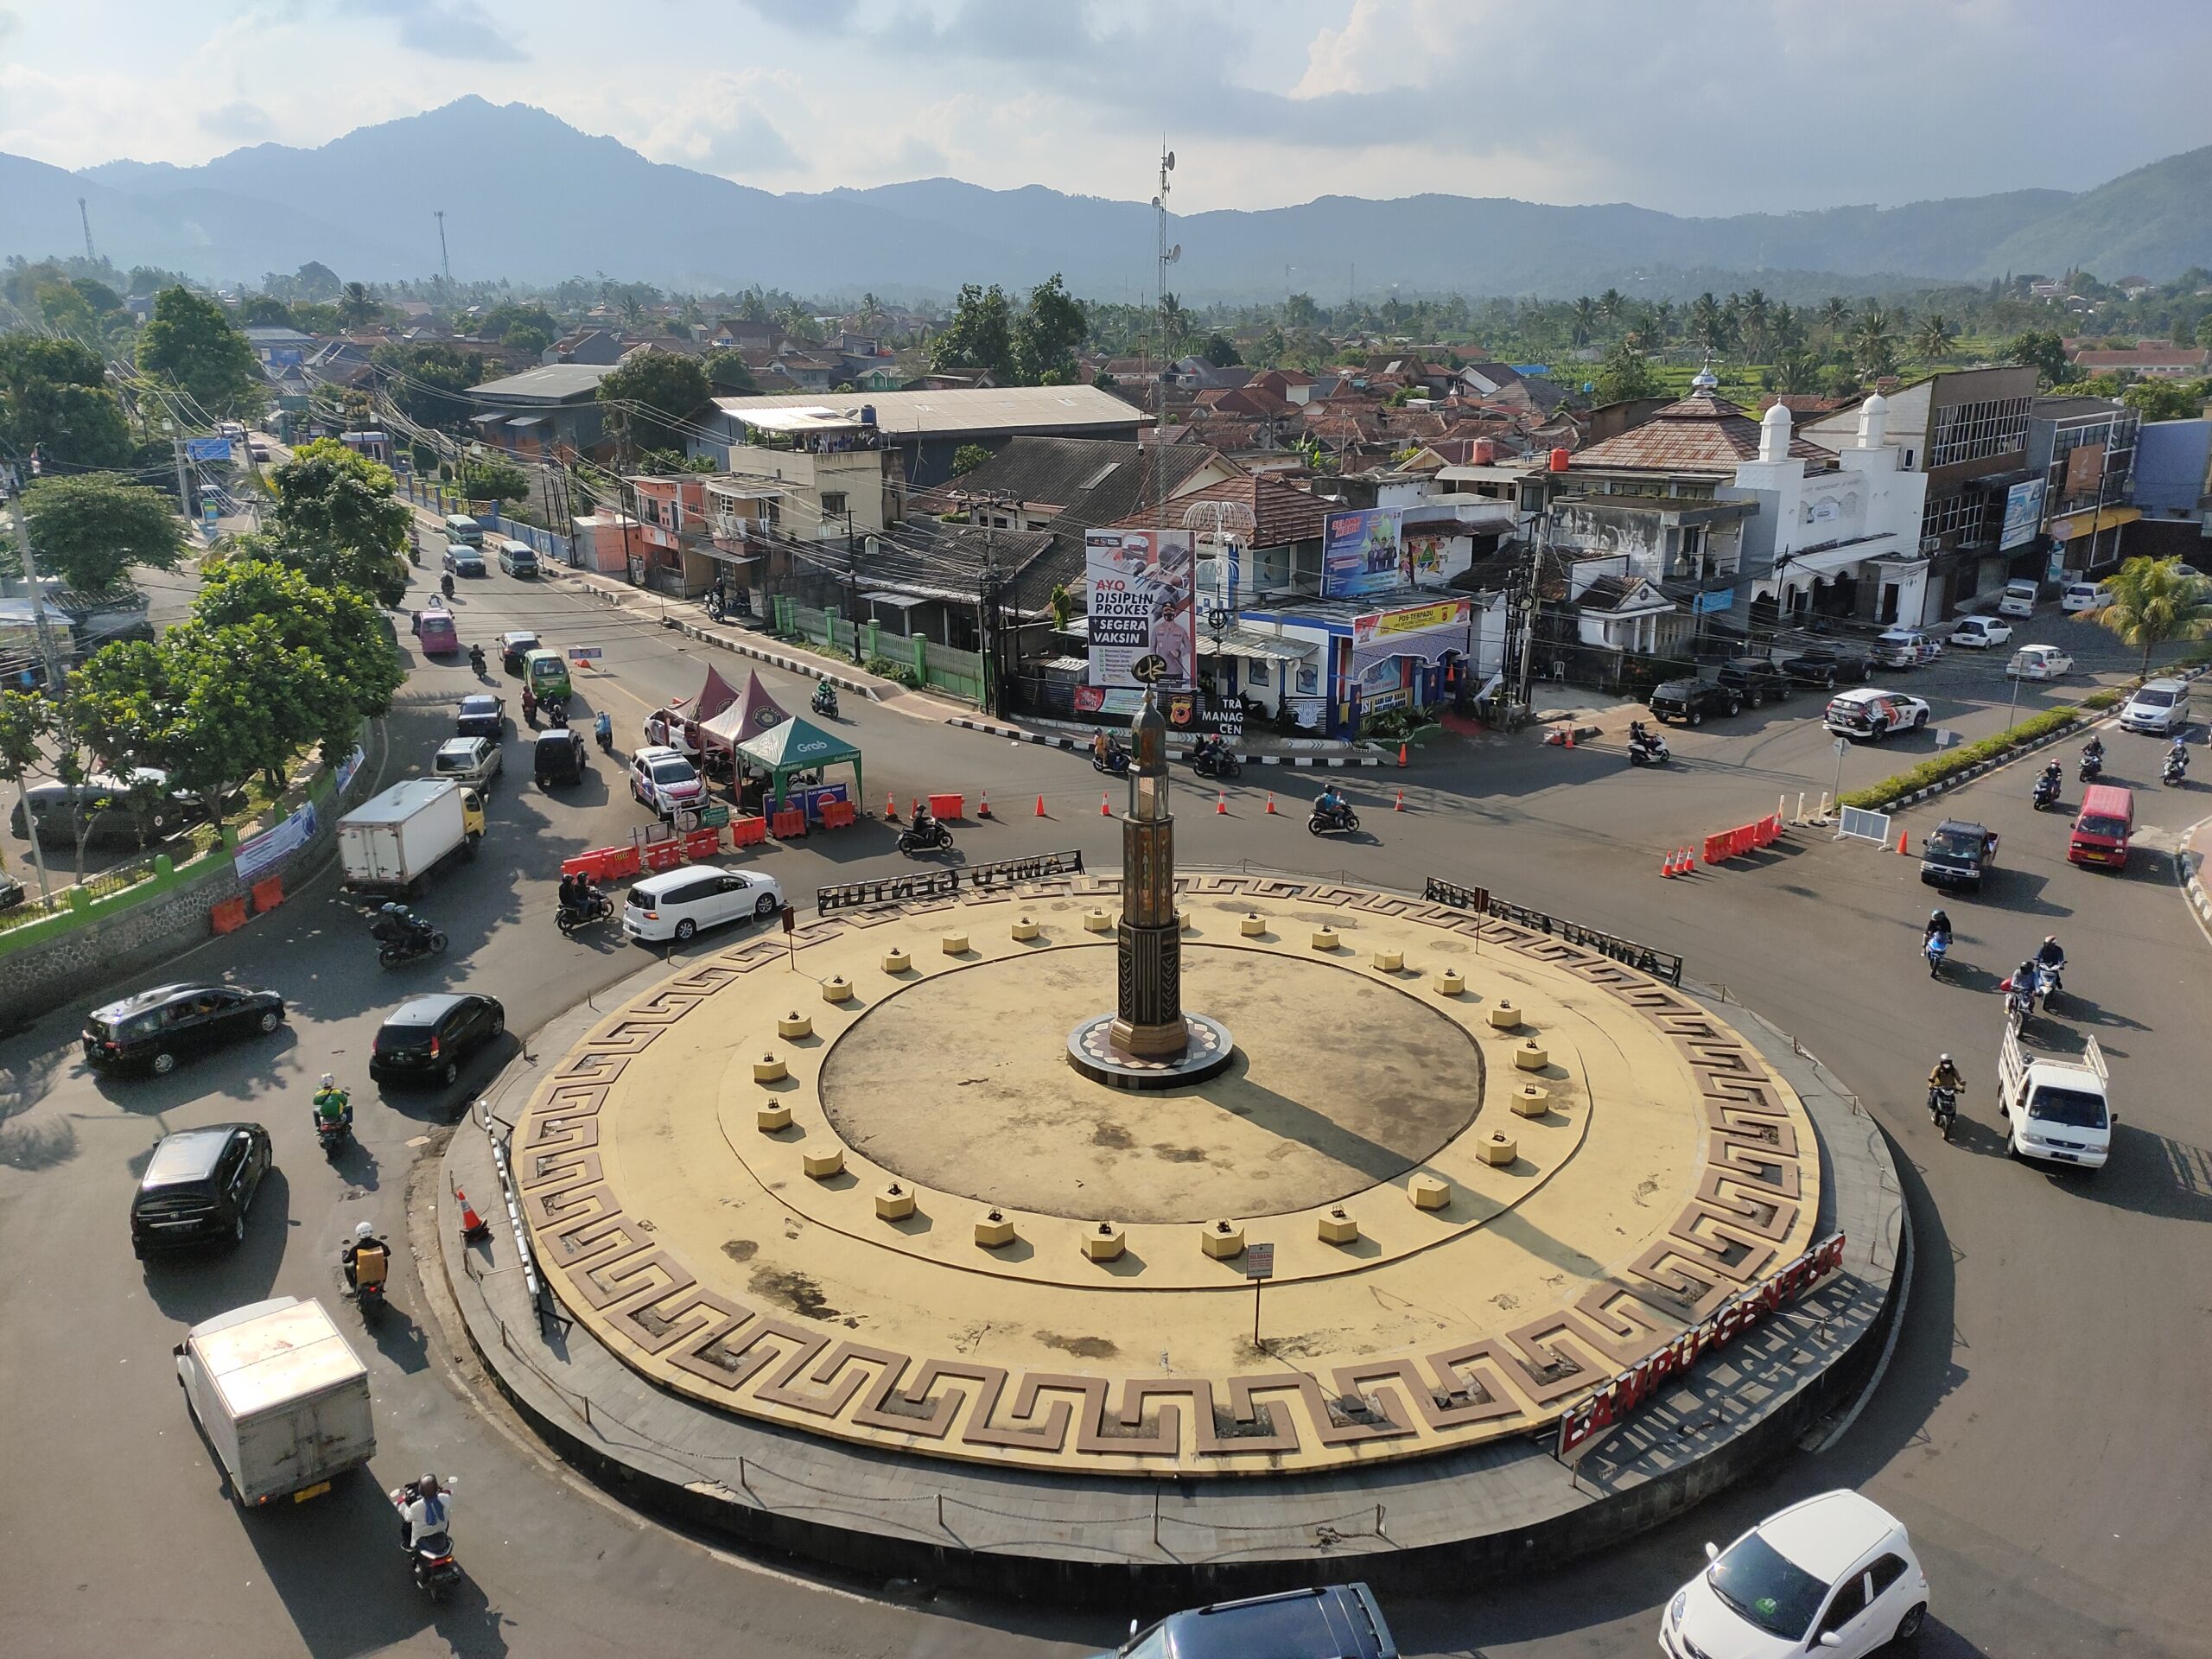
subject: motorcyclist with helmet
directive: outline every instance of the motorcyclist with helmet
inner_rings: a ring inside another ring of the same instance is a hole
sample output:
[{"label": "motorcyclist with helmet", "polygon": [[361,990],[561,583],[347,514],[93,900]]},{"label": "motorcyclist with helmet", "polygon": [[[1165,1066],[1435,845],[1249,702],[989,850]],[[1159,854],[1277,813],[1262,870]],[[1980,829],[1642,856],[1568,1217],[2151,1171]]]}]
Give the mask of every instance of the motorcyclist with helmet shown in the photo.
[{"label": "motorcyclist with helmet", "polygon": [[337,1085],[334,1074],[327,1072],[321,1076],[317,1090],[313,1098],[313,1119],[319,1130],[327,1123],[338,1125],[349,1131],[354,1121],[348,1092]]},{"label": "motorcyclist with helmet", "polygon": [[347,1287],[358,1294],[365,1290],[372,1294],[382,1294],[389,1268],[391,1253],[389,1244],[376,1234],[371,1223],[365,1221],[357,1224],[352,1238],[341,1251],[341,1265]]}]

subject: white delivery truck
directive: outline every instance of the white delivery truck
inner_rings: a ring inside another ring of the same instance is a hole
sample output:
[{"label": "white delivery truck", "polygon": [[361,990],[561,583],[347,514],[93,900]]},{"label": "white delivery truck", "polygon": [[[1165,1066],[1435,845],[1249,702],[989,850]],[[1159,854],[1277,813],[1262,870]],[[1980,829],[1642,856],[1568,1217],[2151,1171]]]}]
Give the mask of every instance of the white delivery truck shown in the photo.
[{"label": "white delivery truck", "polygon": [[2079,1058],[2031,1052],[2022,1046],[2016,1033],[2007,1029],[1999,1057],[1999,1114],[2007,1125],[2008,1149],[2013,1156],[2087,1169],[2101,1168],[2107,1160],[2115,1116],[2108,1107],[2108,1073],[2100,1047],[2092,1035]]},{"label": "white delivery truck", "polygon": [[355,891],[409,894],[432,868],[457,852],[473,853],[484,829],[480,798],[461,785],[445,779],[414,779],[399,783],[368,800],[339,820],[338,842],[345,885]]},{"label": "white delivery truck", "polygon": [[282,1296],[236,1309],[194,1326],[175,1351],[178,1375],[189,1404],[227,1474],[232,1497],[244,1507],[288,1497],[297,1503],[326,1492],[337,1475],[368,1462],[376,1451],[367,1371],[319,1302]]}]

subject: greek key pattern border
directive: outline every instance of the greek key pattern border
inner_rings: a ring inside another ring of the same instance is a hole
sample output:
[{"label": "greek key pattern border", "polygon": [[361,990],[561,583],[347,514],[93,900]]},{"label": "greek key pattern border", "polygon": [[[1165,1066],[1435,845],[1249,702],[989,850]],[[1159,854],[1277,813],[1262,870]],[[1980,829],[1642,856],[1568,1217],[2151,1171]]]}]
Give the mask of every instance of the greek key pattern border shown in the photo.
[{"label": "greek key pattern border", "polygon": [[[1654,1022],[1687,1060],[1703,1098],[1707,1159],[1693,1198],[1622,1274],[1552,1313],[1498,1335],[1418,1354],[1378,1357],[1318,1374],[1286,1368],[1215,1379],[1015,1370],[957,1357],[913,1355],[862,1342],[708,1287],[629,1217],[601,1168],[597,1116],[631,1058],[723,988],[785,956],[781,935],[759,938],[693,966],[627,1007],[564,1060],[516,1127],[512,1166],[542,1268],[562,1300],[617,1337],[616,1352],[673,1370],[683,1391],[722,1408],[845,1439],[988,1461],[1205,1475],[1268,1471],[1287,1457],[1310,1463],[1417,1455],[1545,1427],[1580,1393],[1632,1366],[1788,1260],[1816,1206],[1818,1160],[1804,1116],[1743,1040],[1689,998],[1618,963],[1558,938],[1426,900],[1344,885],[1203,874],[1178,881],[1192,897],[1262,899],[1414,921],[1506,949],[1611,993]],[[995,890],[899,909],[860,912],[800,927],[798,944],[1007,898]],[[1021,890],[1064,895],[1117,893],[1117,877],[1074,877]]]}]

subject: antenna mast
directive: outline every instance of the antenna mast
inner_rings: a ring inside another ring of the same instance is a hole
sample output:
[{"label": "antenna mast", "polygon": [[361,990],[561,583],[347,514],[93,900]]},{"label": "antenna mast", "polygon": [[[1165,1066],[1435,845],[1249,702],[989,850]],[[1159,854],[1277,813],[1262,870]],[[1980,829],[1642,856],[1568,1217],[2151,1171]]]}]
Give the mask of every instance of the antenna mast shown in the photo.
[{"label": "antenna mast", "polygon": [[450,287],[452,281],[445,229],[445,210],[434,210],[438,226],[441,247],[442,269],[444,281]]},{"label": "antenna mast", "polygon": [[1179,260],[1181,246],[1168,243],[1167,198],[1171,188],[1170,175],[1175,168],[1175,155],[1163,144],[1157,193],[1151,204],[1155,211],[1157,275],[1156,326],[1163,353],[1155,381],[1155,488],[1161,528],[1165,530],[1166,471],[1164,463],[1165,427],[1165,375],[1168,365],[1167,290],[1166,286],[1169,267]]},{"label": "antenna mast", "polygon": [[87,200],[81,196],[77,199],[80,212],[80,220],[83,229],[86,260],[90,263],[98,263],[89,222]]}]

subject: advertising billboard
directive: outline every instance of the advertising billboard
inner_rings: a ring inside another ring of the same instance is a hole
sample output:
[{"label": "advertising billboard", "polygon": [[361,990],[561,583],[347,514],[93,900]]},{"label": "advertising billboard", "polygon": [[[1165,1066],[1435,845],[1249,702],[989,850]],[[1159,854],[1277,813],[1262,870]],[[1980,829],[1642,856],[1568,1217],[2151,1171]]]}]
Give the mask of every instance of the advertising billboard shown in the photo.
[{"label": "advertising billboard", "polygon": [[1088,683],[1094,688],[1130,690],[1140,684],[1131,671],[1140,658],[1155,654],[1166,664],[1162,687],[1187,687],[1193,683],[1195,537],[1192,531],[1093,529],[1086,533],[1089,659]]},{"label": "advertising billboard", "polygon": [[2045,480],[2037,479],[2012,486],[2007,492],[1999,546],[2001,551],[2025,544],[2036,537],[2039,531],[2046,491]]},{"label": "advertising billboard", "polygon": [[1392,590],[1402,584],[1400,540],[1402,512],[1395,507],[1334,512],[1325,516],[1322,589],[1323,597],[1354,597]]}]

